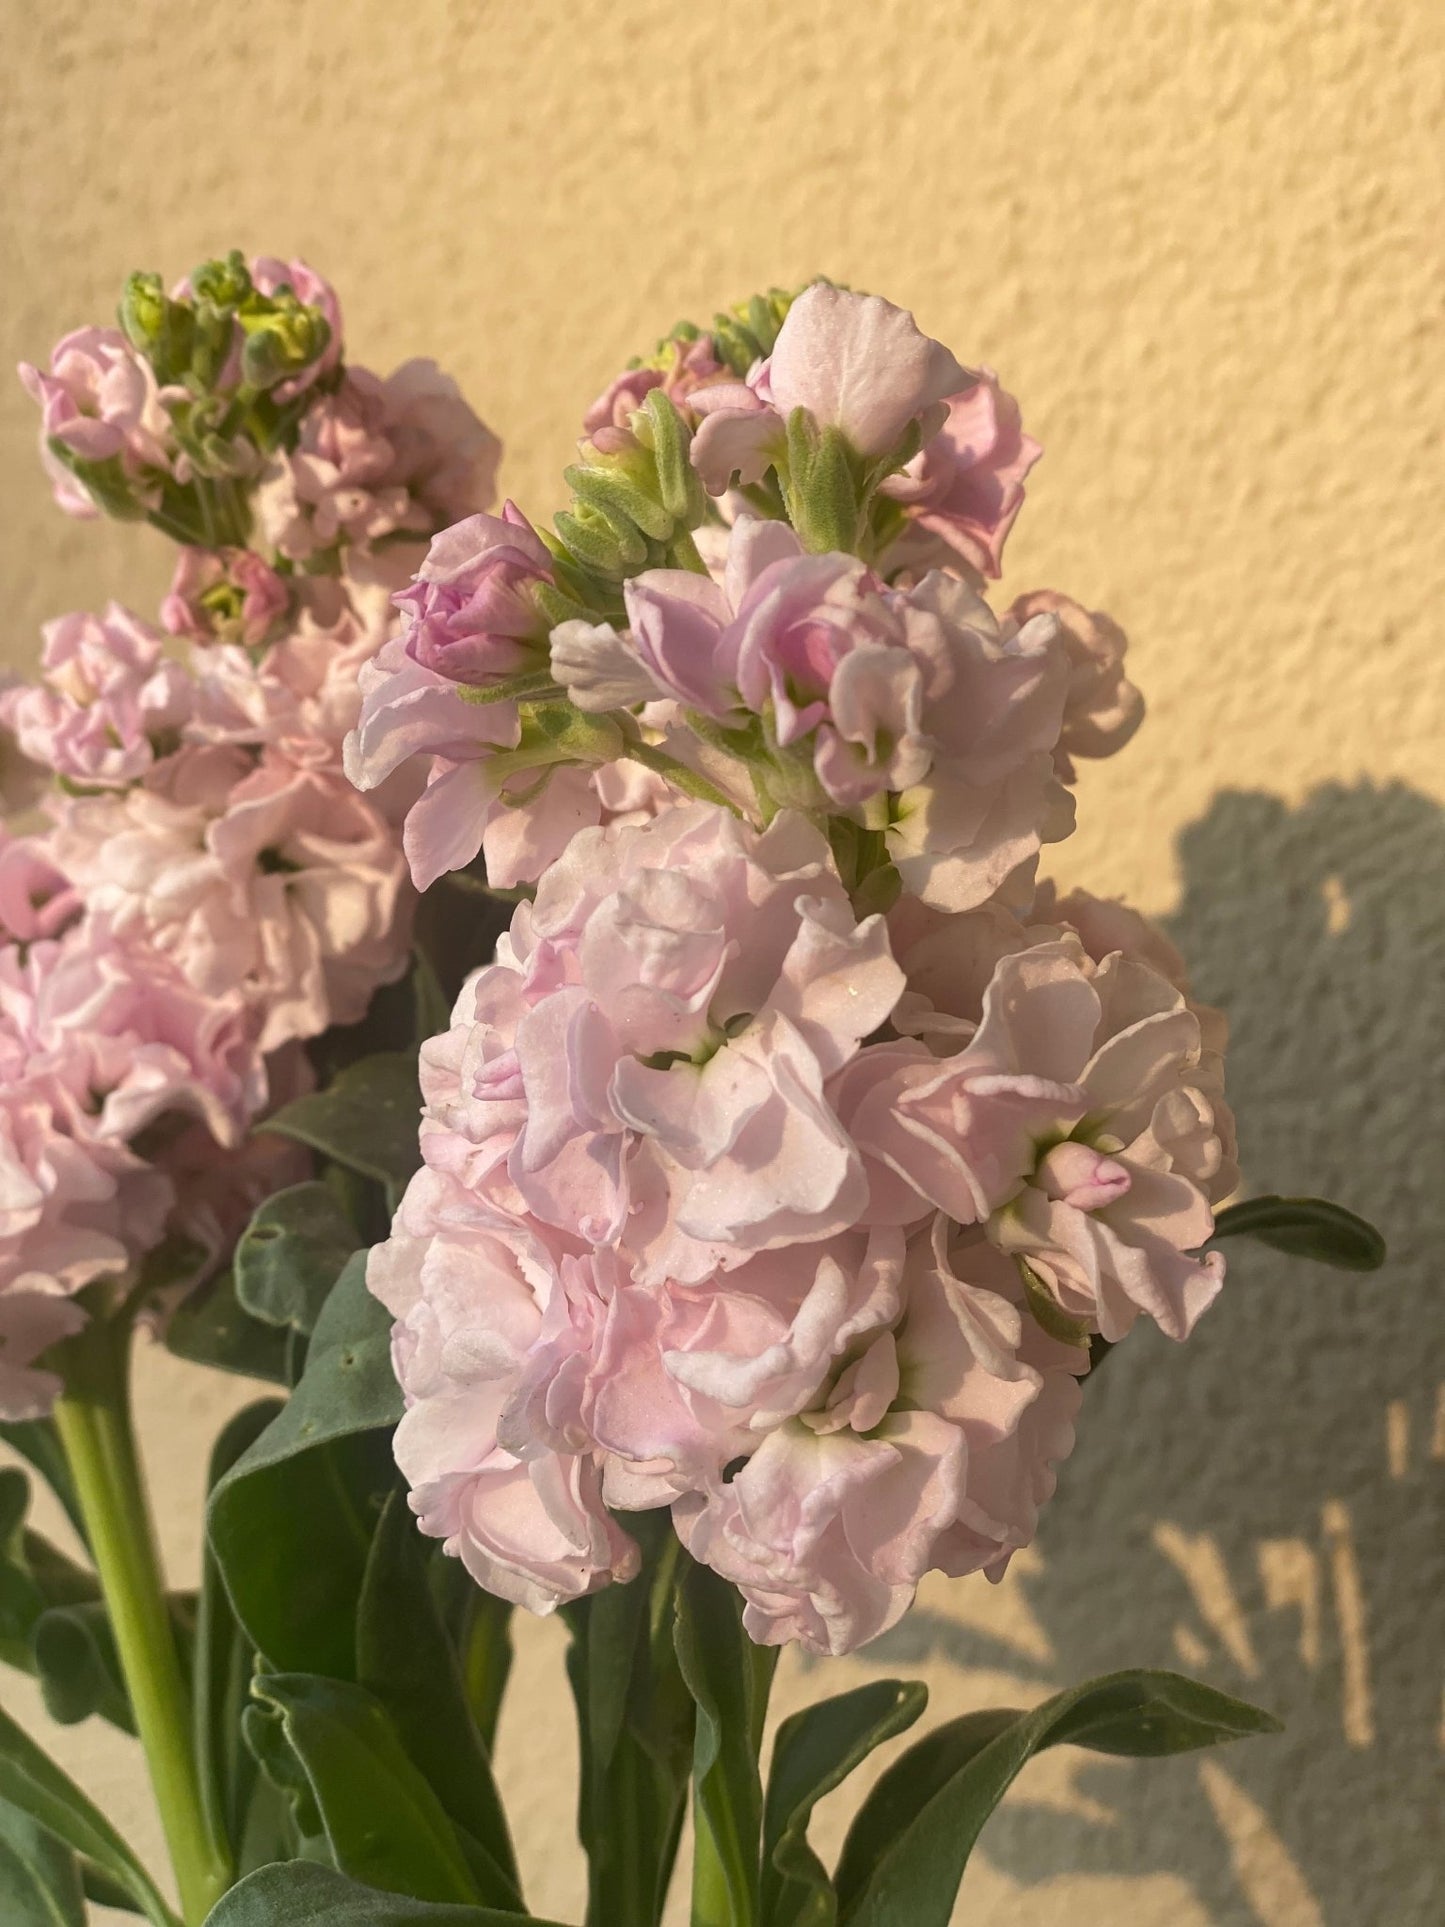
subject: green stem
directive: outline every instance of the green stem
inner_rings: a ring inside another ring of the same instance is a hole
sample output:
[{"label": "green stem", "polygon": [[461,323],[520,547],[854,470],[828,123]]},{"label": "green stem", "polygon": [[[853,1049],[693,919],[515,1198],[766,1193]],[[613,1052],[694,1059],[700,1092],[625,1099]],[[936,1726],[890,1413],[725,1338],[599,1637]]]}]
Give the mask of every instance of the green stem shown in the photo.
[{"label": "green stem", "polygon": [[670,544],[670,557],[675,567],[706,576],[709,572],[697,548],[691,532],[685,527],[679,526],[675,531]]},{"label": "green stem", "polygon": [[702,1810],[701,1803],[694,1793],[694,1848],[691,1927],[735,1927],[731,1891],[723,1861]]},{"label": "green stem", "polygon": [[71,1470],[167,1842],[187,1927],[197,1927],[233,1880],[228,1851],[208,1824],[190,1743],[191,1725],[186,1691],[169,1621],[153,1529],[131,1422],[128,1377],[129,1319],[96,1317],[66,1348],[63,1363],[67,1389],[55,1407],[55,1422]]}]

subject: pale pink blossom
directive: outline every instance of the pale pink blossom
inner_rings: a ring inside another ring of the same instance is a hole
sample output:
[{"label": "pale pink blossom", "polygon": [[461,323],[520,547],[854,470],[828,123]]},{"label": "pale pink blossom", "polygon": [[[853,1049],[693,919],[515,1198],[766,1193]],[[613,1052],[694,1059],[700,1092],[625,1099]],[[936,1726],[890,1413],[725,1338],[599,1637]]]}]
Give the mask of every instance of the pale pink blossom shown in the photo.
[{"label": "pale pink blossom", "polygon": [[[889,568],[938,565],[939,544],[957,553],[971,570],[991,579],[1000,576],[1003,545],[1024,501],[1024,480],[1042,453],[1040,445],[1022,431],[1018,405],[1000,386],[991,371],[985,370],[960,391],[949,396],[946,421],[901,471],[880,484],[880,493],[901,504],[911,529],[892,547],[886,560]],[[1020,624],[1038,609],[1016,610]]]},{"label": "pale pink blossom", "polygon": [[694,1281],[755,1251],[833,1235],[854,1224],[865,1200],[857,1155],[823,1096],[823,1085],[889,1012],[903,984],[878,917],[856,922],[818,831],[786,813],[761,835],[715,807],[675,807],[644,827],[582,831],[541,879],[535,903],[520,905],[497,957],[465,990],[452,1031],[425,1048],[422,1068],[431,1121],[422,1128],[428,1160],[484,1178],[500,1205],[636,1256],[643,1277]]},{"label": "pale pink blossom", "polygon": [[168,748],[190,710],[191,690],[181,666],[162,659],[160,638],[144,623],[113,601],[102,616],[74,612],[45,624],[41,683],[15,685],[0,694],[0,714],[25,755],[73,782],[88,787],[112,787],[135,781],[153,765],[157,742]]},{"label": "pale pink blossom", "polygon": [[1043,590],[1017,597],[1008,615],[1021,626],[1039,614],[1051,614],[1058,620],[1060,640],[1069,662],[1069,681],[1056,760],[1062,780],[1075,781],[1074,759],[1110,757],[1127,744],[1144,718],[1144,698],[1123,671],[1128,638],[1108,615],[1090,611],[1058,592]]},{"label": "pale pink blossom", "polygon": [[285,581],[258,555],[247,549],[210,550],[187,546],[180,551],[170,587],[161,607],[161,622],[169,634],[202,643],[222,641],[253,649],[266,642],[288,612],[292,596]]},{"label": "pale pink blossom", "polygon": [[1060,730],[1068,669],[1050,616],[1037,617],[1020,629],[1014,622],[999,623],[983,600],[961,580],[935,572],[901,594],[909,651],[923,667],[922,716],[934,748],[932,767],[920,782],[902,792],[891,812],[885,842],[908,890],[933,907],[961,911],[976,907],[1017,878],[1030,879],[1042,844],[1067,836],[1073,828],[1072,800],[1055,775],[1052,755]]},{"label": "pale pink blossom", "polygon": [[637,446],[631,418],[643,406],[648,392],[660,388],[679,408],[689,408],[697,391],[728,380],[728,371],[716,356],[713,338],[704,333],[687,340],[673,340],[664,346],[662,366],[643,366],[627,369],[613,379],[587,410],[583,423],[585,440],[601,455],[618,454]]},{"label": "pale pink blossom", "polygon": [[[739,1586],[747,1603],[743,1623],[759,1644],[799,1643],[822,1654],[843,1654],[884,1632],[907,1611],[923,1573],[943,1561],[962,1569],[967,1539],[975,1541],[967,1570],[977,1570],[1006,1556],[1033,1528],[1027,1505],[997,1506],[1015,1515],[1000,1519],[975,1490],[975,1466],[1000,1454],[1017,1459],[1015,1440],[1024,1415],[1039,1396],[1044,1375],[1023,1360],[1024,1318],[1007,1296],[950,1269],[946,1224],[940,1219],[911,1245],[901,1316],[891,1326],[860,1336],[810,1408],[774,1427],[733,1479],[714,1491],[689,1494],[673,1506],[678,1531],[690,1552]],[[1009,1496],[998,1466],[983,1485],[987,1501]]]},{"label": "pale pink blossom", "polygon": [[161,401],[153,371],[118,329],[85,327],[64,335],[52,351],[49,373],[23,362],[19,371],[23,384],[42,410],[41,451],[59,507],[75,517],[92,518],[100,511],[86,487],[48,446],[59,441],[74,458],[89,464],[115,464],[116,481],[149,507],[158,504],[161,483],[171,471],[170,422]]},{"label": "pale pink blossom", "polygon": [[256,515],[265,540],[281,555],[298,563],[343,544],[364,551],[387,538],[424,539],[462,514],[484,508],[492,498],[499,444],[472,413],[449,378],[431,363],[411,362],[385,380],[360,367],[349,367],[337,390],[322,397],[304,414],[296,447],[273,458],[256,493]]},{"label": "pale pink blossom", "polygon": [[434,536],[413,585],[393,598],[405,617],[406,652],[426,668],[453,682],[482,685],[530,666],[545,668],[548,625],[529,590],[535,585],[552,581],[551,555],[523,514],[508,500],[500,517],[477,513]]},{"label": "pale pink blossom", "polygon": [[1069,934],[1001,957],[985,995],[980,1028],[962,1050],[941,1058],[913,1040],[870,1045],[834,1080],[829,1093],[866,1160],[872,1220],[908,1224],[936,1207],[961,1224],[979,1223],[1069,1321],[1114,1341],[1145,1311],[1172,1337],[1185,1338],[1222,1283],[1223,1258],[1196,1255],[1213,1231],[1212,1203],[1233,1188],[1232,1129],[1220,1092],[1219,1065],[1181,991],[1145,964],[1115,951],[1096,964]]},{"label": "pale pink blossom", "polygon": [[423,1170],[408,1189],[389,1240],[371,1251],[367,1284],[394,1316],[393,1360],[407,1406],[393,1445],[423,1531],[441,1539],[485,1588],[539,1613],[637,1572],[638,1549],[613,1521],[602,1503],[600,1466],[593,1453],[544,1450],[522,1459],[498,1440],[499,1425],[519,1387],[529,1352],[539,1340],[549,1293],[559,1289],[556,1265],[538,1239],[521,1229],[490,1225],[471,1199],[434,1173]]},{"label": "pale pink blossom", "polygon": [[931,435],[942,402],[969,383],[969,374],[944,346],[921,333],[910,314],[877,296],[863,296],[819,282],[806,289],[793,302],[768,359],[753,368],[745,383],[718,384],[693,396],[693,407],[706,409],[692,444],[692,461],[711,493],[723,493],[736,473],[745,484],[758,480],[782,449],[785,422],[794,409],[805,409],[819,427],[837,428],[856,453],[872,459],[887,456],[915,420]]},{"label": "pale pink blossom", "polygon": [[60,803],[53,846],[60,866],[122,933],[143,933],[203,992],[214,995],[239,987],[260,1014],[263,1049],[361,1018],[375,989],[401,975],[407,964],[411,904],[403,860],[390,825],[337,772],[298,768],[266,752],[258,764],[247,750],[220,745],[188,745],[158,770],[153,783],[119,796],[79,797]]},{"label": "pale pink blossom", "polygon": [[211,643],[193,653],[191,671],[195,689],[192,713],[183,731],[187,741],[271,747],[298,766],[340,767],[344,740],[357,723],[362,701],[360,680],[377,654],[385,628],[379,612],[355,594],[349,580],[316,578],[302,582],[297,610],[285,631],[265,649],[249,649],[238,641]]},{"label": "pale pink blossom", "polygon": [[59,938],[0,950],[0,1416],[37,1416],[59,1389],[53,1375],[30,1369],[40,1351],[84,1322],[67,1301],[88,1283],[125,1272],[162,1239],[176,1198],[171,1178],[138,1151],[134,1142],[159,1118],[191,1120],[212,1139],[233,1148],[267,1095],[267,1079],[253,1020],[239,997],[200,995],[152,946],[119,938],[105,919],[89,917]]},{"label": "pale pink blossom", "polygon": [[0,942],[25,944],[58,936],[81,910],[80,897],[68,879],[53,865],[45,836],[16,837],[0,826]]}]

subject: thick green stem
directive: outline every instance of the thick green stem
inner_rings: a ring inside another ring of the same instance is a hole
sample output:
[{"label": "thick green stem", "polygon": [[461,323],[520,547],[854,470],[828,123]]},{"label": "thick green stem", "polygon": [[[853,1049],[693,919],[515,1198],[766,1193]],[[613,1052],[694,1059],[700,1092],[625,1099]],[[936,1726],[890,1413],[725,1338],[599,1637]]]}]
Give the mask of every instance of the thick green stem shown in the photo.
[{"label": "thick green stem", "polygon": [[731,1890],[723,1861],[696,1794],[693,1801],[694,1822],[694,1846],[691,1927],[736,1927]]},{"label": "thick green stem", "polygon": [[197,1927],[232,1882],[228,1851],[208,1824],[190,1741],[191,1725],[186,1690],[168,1616],[153,1529],[131,1422],[128,1378],[129,1320],[96,1317],[81,1335],[67,1345],[63,1362],[67,1390],[55,1408],[55,1421],[72,1474],[168,1846],[187,1927]]}]

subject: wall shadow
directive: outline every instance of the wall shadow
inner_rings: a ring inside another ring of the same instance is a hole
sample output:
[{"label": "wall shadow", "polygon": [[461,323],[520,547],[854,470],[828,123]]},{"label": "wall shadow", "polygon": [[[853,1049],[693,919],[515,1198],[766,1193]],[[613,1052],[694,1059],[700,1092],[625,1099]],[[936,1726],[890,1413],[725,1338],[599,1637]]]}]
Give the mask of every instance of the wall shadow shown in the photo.
[{"label": "wall shadow", "polygon": [[[1039,1536],[1040,1566],[1020,1582],[1057,1655],[1047,1679],[1059,1686],[1127,1664],[1171,1665],[1273,1708],[1288,1723],[1284,1737],[1225,1748],[1211,1756],[1258,1807],[1315,1899],[1269,1905],[1217,1823],[1197,1767],[1187,1762],[1084,1767],[1077,1782],[1118,1814],[1112,1827],[1017,1803],[1000,1813],[984,1838],[987,1857],[1018,1881],[1062,1874],[1171,1872],[1189,1881],[1217,1927],[1412,1926],[1445,1918],[1438,1825],[1441,1758],[1445,1304],[1439,1257],[1445,1225],[1445,995],[1445,812],[1405,785],[1325,785],[1295,809],[1264,793],[1225,793],[1180,837],[1183,899],[1169,930],[1189,958],[1198,994],[1228,1010],[1233,1028],[1228,1075],[1251,1189],[1329,1194],[1379,1222],[1392,1247],[1385,1271],[1361,1279],[1239,1246],[1224,1296],[1185,1348],[1141,1327],[1107,1363],[1086,1397],[1079,1442]],[[1025,1664],[943,1616],[917,1613],[868,1656],[892,1667],[929,1650],[965,1668]]]}]

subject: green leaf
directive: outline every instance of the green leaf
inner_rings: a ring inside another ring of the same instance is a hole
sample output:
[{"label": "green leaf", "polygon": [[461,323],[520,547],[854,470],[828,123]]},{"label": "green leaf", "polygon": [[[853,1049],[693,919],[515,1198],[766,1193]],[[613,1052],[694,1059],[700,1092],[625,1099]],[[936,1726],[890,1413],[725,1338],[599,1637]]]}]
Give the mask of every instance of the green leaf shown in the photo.
[{"label": "green leaf", "polygon": [[[211,1829],[238,1852],[255,1777],[254,1760],[241,1739],[241,1717],[247,1701],[254,1656],[229,1599],[214,1551],[208,1544],[204,1547],[192,1671],[193,1729],[203,1799]],[[207,1480],[209,1493],[281,1410],[280,1401],[265,1398],[236,1413],[218,1435],[211,1452]]]},{"label": "green leaf", "polygon": [[639,1576],[563,1608],[572,1638],[566,1664],[577,1706],[581,1761],[578,1831],[588,1855],[589,1921],[654,1921],[660,1913],[675,1862],[690,1778],[696,1712],[679,1667],[674,1643],[676,1576],[681,1551],[665,1511],[635,1515],[627,1521],[643,1552]]},{"label": "green leaf", "polygon": [[911,1727],[925,1708],[929,1692],[924,1684],[884,1679],[812,1705],[781,1723],[775,1741],[766,1797],[762,1885],[763,1917],[769,1927],[831,1927],[837,1916],[837,1903],[827,1871],[808,1842],[807,1831],[816,1802],[837,1787],[876,1747]]},{"label": "green leaf", "polygon": [[693,1771],[697,1825],[705,1832],[726,1884],[729,1927],[751,1927],[759,1919],[762,1794],[758,1758],[767,1694],[777,1650],[753,1645],[742,1628],[742,1600],[736,1589],[703,1565],[692,1563],[679,1590],[675,1637],[679,1665],[697,1710]]},{"label": "green leaf", "polygon": [[236,1299],[234,1278],[229,1268],[182,1301],[165,1324],[165,1347],[181,1359],[230,1373],[282,1385],[289,1385],[289,1333],[253,1318]]},{"label": "green leaf", "polygon": [[4,1712],[0,1710],[0,1801],[6,1802],[120,1883],[132,1896],[155,1927],[177,1927],[162,1896],[126,1843],[78,1786]]},{"label": "green leaf", "polygon": [[969,1855],[984,1824],[1029,1757],[1049,1746],[1067,1742],[1110,1753],[1154,1758],[1250,1735],[1280,1731],[1272,1716],[1203,1685],[1166,1672],[1135,1670],[1103,1677],[1056,1696],[1029,1714],[1006,1708],[966,1715],[931,1732],[891,1765],[862,1806],[846,1839],[834,1878],[844,1927],[947,1927]]},{"label": "green leaf", "polygon": [[1290,1255],[1308,1258],[1339,1269],[1361,1272],[1378,1270],[1388,1256],[1384,1237],[1372,1224],[1339,1205],[1324,1199],[1269,1195],[1243,1201],[1225,1209],[1216,1218],[1212,1241],[1232,1236],[1248,1236]]},{"label": "green leaf", "polygon": [[346,1066],[327,1089],[298,1098],[268,1118],[261,1128],[286,1135],[341,1163],[396,1190],[403,1186],[421,1161],[418,1144],[420,1102],[415,1054],[408,1052],[382,1052]]},{"label": "green leaf", "polygon": [[353,1618],[380,1507],[395,1478],[386,1433],[400,1415],[401,1399],[390,1365],[389,1316],[364,1288],[365,1253],[357,1253],[343,1270],[319,1317],[300,1384],[272,1422],[217,1485],[208,1507],[208,1531],[232,1604],[253,1645],[279,1670],[351,1676],[355,1663]]},{"label": "green leaf", "polygon": [[98,1906],[104,1906],[119,1911],[142,1912],[136,1900],[122,1885],[88,1861],[77,1861],[83,1891],[86,1899]]},{"label": "green leaf", "polygon": [[[48,1713],[59,1724],[70,1726],[96,1715],[129,1734],[136,1728],[106,1605],[97,1598],[47,1610],[35,1621],[31,1636],[36,1674]],[[194,1631],[195,1596],[177,1593],[169,1598],[173,1635],[183,1653],[189,1650]]]},{"label": "green leaf", "polygon": [[84,1893],[75,1854],[23,1812],[0,1801],[0,1918],[7,1927],[85,1927]]},{"label": "green leaf", "polygon": [[39,1472],[63,1507],[82,1544],[88,1541],[68,1464],[51,1419],[0,1422],[0,1438]]},{"label": "green leaf", "polygon": [[290,1744],[304,1766],[338,1870],[377,1888],[429,1900],[475,1902],[482,1898],[445,1810],[408,1755],[396,1726],[379,1700],[360,1686],[315,1676],[287,1674],[259,1676],[252,1690],[260,1701],[279,1708]]},{"label": "green leaf", "polygon": [[358,1243],[350,1218],[330,1186],[312,1180],[275,1193],[257,1208],[237,1245],[234,1260],[236,1298],[252,1317],[272,1326],[289,1327],[309,1335],[332,1288]]},{"label": "green leaf", "polygon": [[204,1927],[559,1927],[559,1923],[478,1906],[430,1903],[374,1890],[328,1868],[298,1862],[261,1868],[234,1887],[209,1914]]},{"label": "green leaf", "polygon": [[423,1542],[403,1492],[395,1490],[381,1515],[367,1567],[356,1618],[357,1679],[388,1713],[408,1758],[423,1776],[453,1821],[481,1848],[484,1859],[476,1871],[479,1899],[498,1906],[520,1908],[521,1899],[514,1853],[491,1762],[468,1707],[463,1676],[432,1591]]}]

